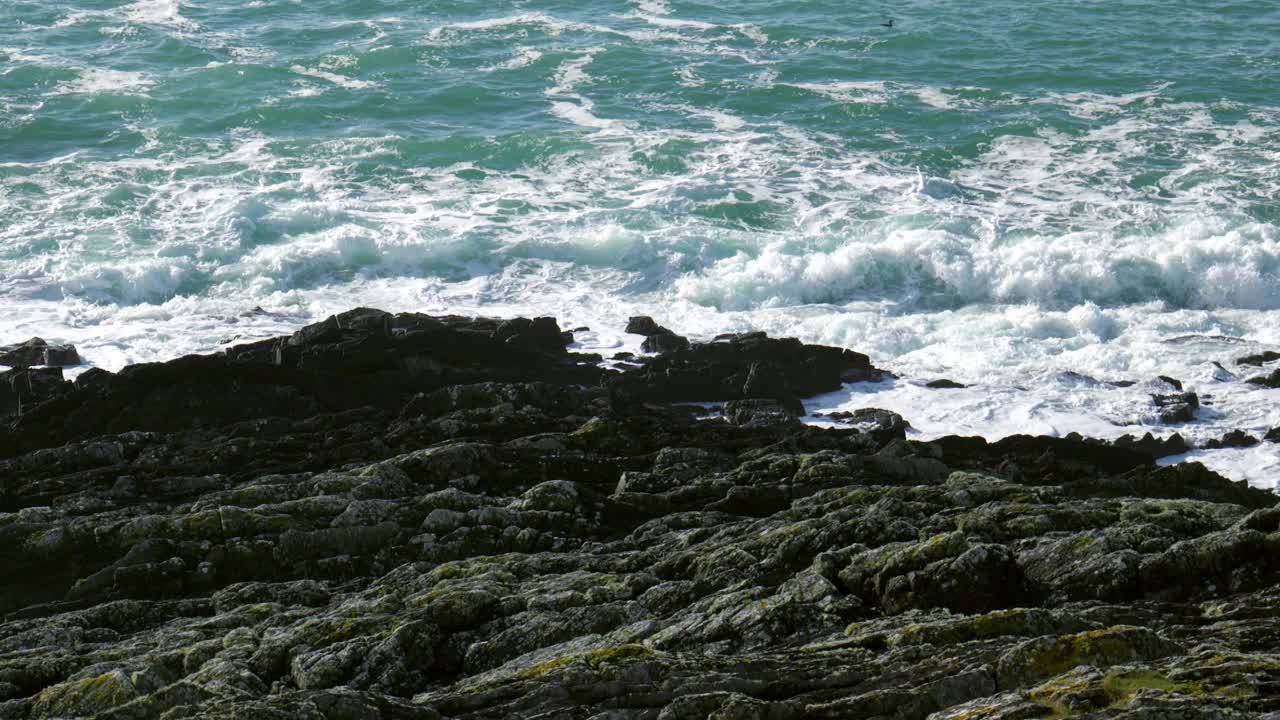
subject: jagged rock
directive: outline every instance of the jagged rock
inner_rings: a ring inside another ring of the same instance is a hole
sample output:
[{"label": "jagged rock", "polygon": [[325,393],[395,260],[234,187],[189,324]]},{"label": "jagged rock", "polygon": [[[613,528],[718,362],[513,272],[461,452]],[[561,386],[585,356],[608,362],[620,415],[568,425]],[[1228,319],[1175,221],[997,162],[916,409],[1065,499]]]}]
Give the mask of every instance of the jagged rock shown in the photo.
[{"label": "jagged rock", "polygon": [[1239,380],[1239,376],[1235,373],[1229,370],[1219,362],[1214,361],[1209,364],[1213,367],[1210,375],[1212,379],[1221,382],[1231,382]]},{"label": "jagged rock", "polygon": [[[602,373],[589,356],[571,355],[553,318],[504,321],[404,314],[392,316],[377,310],[357,309],[308,326],[286,339],[271,340],[230,348],[224,355],[182,358],[168,363],[134,365],[114,375],[97,374],[68,392],[27,393],[38,402],[58,394],[62,399],[23,411],[19,434],[0,441],[0,456],[56,445],[97,429],[115,432],[130,430],[178,430],[269,417],[300,419],[321,416],[325,413],[371,407],[387,411],[400,406],[406,397],[452,385],[486,381],[525,382],[536,380],[585,385],[598,383]],[[16,390],[0,398],[0,408],[17,407]]]},{"label": "jagged rock", "polygon": [[641,348],[644,353],[671,353],[688,349],[691,343],[685,338],[678,335],[669,329],[659,325],[649,316],[637,316],[629,318],[625,329],[627,333],[646,336]]},{"label": "jagged rock", "polygon": [[963,463],[979,467],[985,457],[999,457],[1000,474],[1033,484],[1063,482],[1100,474],[1115,476],[1140,467],[1153,465],[1149,455],[1131,449],[1100,443],[1090,442],[1078,437],[1055,438],[1014,435],[992,443],[980,438],[945,437],[930,443],[941,451],[941,458],[952,464]]},{"label": "jagged rock", "polygon": [[1103,668],[1135,662],[1156,660],[1184,651],[1181,646],[1145,628],[1126,626],[1116,626],[1101,630],[1095,630],[1055,637],[1047,636],[1024,642],[1005,652],[999,659],[996,666],[997,684],[1004,689],[1018,688],[1034,681],[1056,676],[1064,672],[1083,667]]},{"label": "jagged rock", "polygon": [[651,334],[642,342],[641,348],[643,352],[652,353],[671,353],[688,349],[690,345],[689,341],[685,338],[670,332]]},{"label": "jagged rock", "polygon": [[944,607],[961,612],[974,612],[1015,605],[1025,598],[1023,575],[1008,549],[997,545],[971,544],[959,532],[935,536],[922,543],[888,544],[879,549],[855,555],[848,566],[839,572],[840,582],[852,593],[894,614],[908,609]]},{"label": "jagged rock", "polygon": [[945,378],[943,378],[928,381],[925,386],[932,389],[962,389],[968,386]]},{"label": "jagged rock", "polygon": [[625,330],[626,333],[647,336],[665,333],[670,333],[671,331],[657,324],[652,317],[646,316],[634,316],[629,318]]},{"label": "jagged rock", "polygon": [[1234,430],[1226,433],[1220,438],[1209,441],[1203,446],[1208,449],[1235,448],[1249,447],[1260,443],[1259,439],[1240,430]]},{"label": "jagged rock", "polygon": [[11,416],[23,416],[29,413],[42,403],[65,394],[71,390],[71,384],[63,379],[62,368],[33,368],[0,372],[0,422]]},{"label": "jagged rock", "polygon": [[896,439],[905,439],[906,431],[912,426],[900,415],[891,411],[874,408],[861,408],[853,411],[839,411],[819,416],[842,423],[850,425],[876,437],[881,443],[887,443]]},{"label": "jagged rock", "polygon": [[1193,421],[1200,404],[1198,396],[1193,392],[1181,392],[1174,394],[1159,394],[1151,396],[1158,412],[1159,422],[1167,424]]},{"label": "jagged rock", "polygon": [[21,344],[5,346],[0,346],[0,366],[8,366],[15,369],[22,369],[40,365],[58,367],[81,365],[82,361],[74,345],[70,344],[60,345],[50,345],[43,338],[35,337]]},{"label": "jagged rock", "polygon": [[[27,371],[37,393],[0,433],[0,718],[405,718],[792,718],[1257,717],[1280,710],[1280,510],[1275,495],[1229,481],[1194,463],[1158,468],[1152,458],[1173,442],[1149,438],[1114,444],[1077,437],[907,440],[902,418],[876,409],[852,413],[853,427],[817,428],[799,423],[800,398],[877,372],[858,354],[746,334],[642,359],[627,371],[601,370],[597,358],[571,354],[555,321],[440,318],[357,309],[281,338],[233,348],[224,355],[95,373],[73,387],[54,371]],[[672,404],[708,398],[724,402],[719,416]]]},{"label": "jagged rock", "polygon": [[723,414],[732,424],[747,427],[772,427],[799,426],[797,416],[804,413],[802,409],[798,413],[794,407],[788,407],[778,401],[770,399],[744,399],[731,401],[724,405]]},{"label": "jagged rock", "polygon": [[100,388],[108,386],[114,374],[100,368],[91,368],[80,374],[75,380],[74,384],[77,389],[94,388]]},{"label": "jagged rock", "polygon": [[1264,386],[1270,388],[1275,388],[1280,387],[1280,368],[1278,368],[1267,375],[1248,378],[1245,382],[1252,384]]},{"label": "jagged rock", "polygon": [[1276,360],[1280,360],[1280,352],[1270,351],[1264,351],[1260,353],[1239,358],[1235,361],[1239,365],[1259,366]]},{"label": "jagged rock", "polygon": [[1166,438],[1155,438],[1149,431],[1140,438],[1135,438],[1131,435],[1125,435],[1113,441],[1115,446],[1132,450],[1146,454],[1155,459],[1186,453],[1190,448],[1180,434],[1176,433]]},{"label": "jagged rock", "polygon": [[608,380],[615,401],[626,403],[639,402],[677,402],[730,400],[765,397],[788,402],[793,398],[810,396],[839,389],[842,383],[882,378],[882,372],[873,367],[866,356],[852,351],[819,346],[806,346],[793,339],[773,339],[756,335],[743,335],[698,344],[654,358],[639,369]]}]

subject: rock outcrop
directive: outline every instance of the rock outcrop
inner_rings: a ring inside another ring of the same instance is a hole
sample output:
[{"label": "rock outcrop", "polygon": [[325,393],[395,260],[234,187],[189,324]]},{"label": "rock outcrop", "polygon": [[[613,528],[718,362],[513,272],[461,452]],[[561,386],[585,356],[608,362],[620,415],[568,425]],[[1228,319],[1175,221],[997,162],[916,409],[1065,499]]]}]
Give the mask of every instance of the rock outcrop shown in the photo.
[{"label": "rock outcrop", "polygon": [[646,336],[641,346],[642,352],[653,353],[668,353],[683,350],[687,350],[690,346],[688,339],[663,326],[657,324],[650,316],[636,316],[630,318],[626,328],[626,332]]},{"label": "rock outcrop", "polygon": [[1280,353],[1268,350],[1252,355],[1241,357],[1236,360],[1237,365],[1260,366],[1280,359]]},{"label": "rock outcrop", "polygon": [[1152,395],[1152,399],[1157,411],[1159,422],[1168,424],[1188,422],[1193,421],[1201,403],[1195,392],[1179,392],[1171,394],[1160,394]]},{"label": "rock outcrop", "polygon": [[8,366],[15,369],[21,369],[36,366],[62,367],[79,365],[82,361],[74,345],[68,344],[64,345],[50,344],[42,338],[36,337],[20,344],[0,347],[0,366]]},{"label": "rock outcrop", "polygon": [[[637,360],[626,372],[603,370],[597,357],[573,354],[555,321],[436,318],[360,309],[307,327],[292,336],[240,346],[218,355],[81,375],[74,384],[48,372],[22,391],[22,410],[0,418],[0,717],[20,719],[338,718],[769,718],[1254,718],[1280,710],[1280,509],[1275,496],[1220,477],[1196,464],[1156,467],[1157,448],[1043,437],[907,439],[905,420],[889,412],[850,413],[848,426],[821,428],[799,423],[800,399],[882,374],[862,354],[756,335],[734,336]],[[0,408],[17,391],[0,381]],[[713,415],[689,403],[723,403]]]}]

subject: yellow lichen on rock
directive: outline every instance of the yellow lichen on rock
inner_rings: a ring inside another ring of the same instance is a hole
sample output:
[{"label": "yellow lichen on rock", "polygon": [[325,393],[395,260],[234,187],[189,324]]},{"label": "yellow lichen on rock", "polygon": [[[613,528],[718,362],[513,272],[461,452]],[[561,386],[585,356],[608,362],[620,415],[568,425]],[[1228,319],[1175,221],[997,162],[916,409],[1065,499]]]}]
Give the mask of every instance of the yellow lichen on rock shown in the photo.
[{"label": "yellow lichen on rock", "polygon": [[641,645],[629,644],[614,647],[602,648],[588,652],[563,656],[539,663],[518,673],[518,677],[522,679],[531,679],[541,677],[551,672],[580,661],[592,666],[596,666],[610,661],[641,657],[655,656],[655,651]]},{"label": "yellow lichen on rock", "polygon": [[131,700],[136,694],[133,685],[123,671],[115,670],[100,675],[69,681],[47,688],[39,694],[32,707],[32,714],[36,717],[59,717],[93,715]]}]

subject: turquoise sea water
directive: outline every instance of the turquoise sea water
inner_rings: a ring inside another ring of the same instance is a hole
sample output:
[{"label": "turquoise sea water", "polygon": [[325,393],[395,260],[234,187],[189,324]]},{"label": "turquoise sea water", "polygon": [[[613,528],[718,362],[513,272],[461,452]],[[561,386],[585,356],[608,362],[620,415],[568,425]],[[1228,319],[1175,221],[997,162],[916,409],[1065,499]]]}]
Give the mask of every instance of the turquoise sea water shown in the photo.
[{"label": "turquoise sea water", "polygon": [[[403,0],[76,0],[61,3],[8,1],[0,11],[0,343],[38,335],[76,341],[89,361],[109,369],[278,332],[357,303],[397,310],[558,314],[567,325],[590,324],[583,346],[607,351],[633,342],[618,333],[627,315],[642,312],[694,335],[753,327],[861,349],[905,377],[890,387],[857,388],[829,402],[898,408],[926,435],[946,430],[996,435],[1022,431],[1111,435],[1152,429],[1147,387],[1127,392],[1085,381],[1178,375],[1217,400],[1183,435],[1208,437],[1232,426],[1260,431],[1280,423],[1272,391],[1245,390],[1210,364],[1280,343],[1280,8],[1275,2],[778,2],[427,2]],[[1271,485],[1280,461],[1268,448],[1196,456],[1237,475]],[[915,384],[942,374],[976,386],[941,396]]]}]

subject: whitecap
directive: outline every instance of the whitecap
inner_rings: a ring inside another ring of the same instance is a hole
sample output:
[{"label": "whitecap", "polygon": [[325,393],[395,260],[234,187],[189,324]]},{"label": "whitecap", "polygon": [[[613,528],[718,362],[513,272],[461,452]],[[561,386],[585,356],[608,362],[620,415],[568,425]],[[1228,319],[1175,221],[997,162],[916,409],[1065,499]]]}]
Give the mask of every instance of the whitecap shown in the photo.
[{"label": "whitecap", "polygon": [[551,106],[552,114],[567,120],[579,126],[592,129],[607,129],[616,126],[616,121],[600,118],[592,114],[590,106],[568,102],[554,102]]},{"label": "whitecap", "polygon": [[940,109],[953,109],[957,106],[955,97],[950,95],[938,88],[932,87],[918,87],[915,92],[920,101],[932,107]]},{"label": "whitecap", "polygon": [[483,72],[487,72],[506,71],[520,69],[526,67],[535,63],[543,57],[543,53],[535,49],[528,47],[519,47],[510,59],[492,66],[486,66],[479,69]]},{"label": "whitecap", "polygon": [[739,33],[759,45],[766,45],[769,41],[768,36],[757,26],[750,24],[739,24],[730,26]]},{"label": "whitecap", "polygon": [[306,98],[317,97],[324,94],[328,88],[308,83],[301,83],[299,86],[289,92],[286,96],[296,98]]},{"label": "whitecap", "polygon": [[299,65],[292,65],[289,70],[296,74],[323,80],[348,90],[356,90],[380,87],[380,83],[374,81],[357,79],[319,69],[309,69]]},{"label": "whitecap", "polygon": [[1054,104],[1063,106],[1069,114],[1084,119],[1095,119],[1125,111],[1135,104],[1151,104],[1161,96],[1162,91],[1173,85],[1170,81],[1154,85],[1148,90],[1118,95],[1092,92],[1058,93],[1049,93],[1044,97],[1033,100],[1033,104]]},{"label": "whitecap", "polygon": [[432,28],[425,38],[430,44],[446,40],[452,36],[472,32],[484,32],[522,26],[541,26],[547,34],[556,35],[569,30],[592,32],[603,30],[600,26],[569,21],[565,21],[543,13],[532,12],[515,15],[449,23]]},{"label": "whitecap", "polygon": [[199,30],[199,25],[180,15],[183,4],[182,0],[139,0],[123,7],[117,11],[119,17],[131,23],[150,25],[167,26],[186,31]]},{"label": "whitecap", "polygon": [[587,35],[609,35],[625,38],[642,44],[663,40],[682,42],[700,42],[696,37],[690,37],[677,32],[666,32],[662,30],[622,30],[596,24],[565,20],[543,13],[532,12],[509,16],[443,24],[432,28],[423,39],[427,45],[451,45],[470,33],[490,33],[496,31],[510,30],[509,35],[523,34],[523,28],[535,27],[550,36],[557,36],[567,32],[579,33]]},{"label": "whitecap", "polygon": [[634,0],[639,12],[655,16],[671,14],[672,10],[669,0]]},{"label": "whitecap", "polygon": [[563,61],[553,74],[553,85],[544,91],[546,96],[557,99],[551,103],[550,111],[554,115],[581,127],[597,130],[603,130],[623,126],[617,121],[598,117],[593,113],[594,101],[574,91],[580,86],[592,80],[584,68],[593,61],[595,55],[605,50],[601,48],[589,48],[580,56]]},{"label": "whitecap", "polygon": [[789,86],[819,94],[841,102],[867,104],[886,104],[890,99],[885,81],[845,81],[843,82],[817,83],[788,83]]},{"label": "whitecap", "polygon": [[641,13],[636,13],[631,16],[657,27],[677,29],[690,29],[700,31],[709,31],[721,27],[713,23],[703,21],[683,19],[652,15]]},{"label": "whitecap", "polygon": [[155,86],[155,81],[142,72],[123,71],[104,68],[81,69],[76,79],[59,84],[53,91],[53,95],[82,94],[109,94],[146,96],[146,91]]},{"label": "whitecap", "polygon": [[1280,234],[1274,226],[1252,223],[1238,226],[1191,221],[1156,237],[1141,235],[1117,238],[1078,232],[1057,237],[1029,236],[1011,242],[963,236],[939,230],[912,230],[883,227],[878,234],[826,251],[775,243],[757,254],[741,253],[717,263],[702,273],[681,278],[674,287],[684,298],[725,309],[742,309],[763,305],[842,302],[859,297],[909,297],[920,292],[954,303],[1035,303],[1052,307],[1090,302],[1106,305],[1157,300],[1177,306],[1280,310]]},{"label": "whitecap", "polygon": [[553,86],[544,91],[547,96],[570,96],[579,85],[589,82],[590,76],[585,72],[585,67],[592,63],[596,54],[603,52],[604,48],[592,48],[587,50],[580,56],[563,61],[557,68],[553,75]]},{"label": "whitecap", "polygon": [[670,109],[678,111],[692,117],[704,120],[710,123],[715,130],[723,132],[733,132],[743,129],[748,124],[742,118],[720,109],[712,108],[701,108],[686,104],[671,106],[656,106],[662,109]]},{"label": "whitecap", "polygon": [[0,70],[0,75],[7,75],[22,64],[33,65],[43,67],[57,67],[61,65],[54,59],[47,55],[32,53],[29,49],[11,48],[0,48],[0,53],[4,54],[10,66]]},{"label": "whitecap", "polygon": [[694,69],[689,66],[683,66],[673,72],[680,86],[689,88],[696,87],[701,87],[705,85],[706,81],[699,77]]}]

